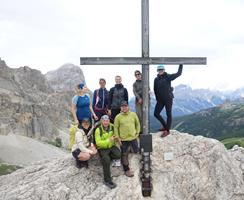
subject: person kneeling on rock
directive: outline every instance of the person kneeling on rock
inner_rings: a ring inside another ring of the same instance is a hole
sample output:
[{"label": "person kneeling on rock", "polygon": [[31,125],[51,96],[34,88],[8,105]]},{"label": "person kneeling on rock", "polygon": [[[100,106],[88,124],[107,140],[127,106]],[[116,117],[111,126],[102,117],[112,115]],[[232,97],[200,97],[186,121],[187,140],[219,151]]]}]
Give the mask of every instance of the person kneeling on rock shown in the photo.
[{"label": "person kneeling on rock", "polygon": [[112,181],[110,167],[111,159],[119,159],[121,158],[121,154],[119,149],[116,145],[117,141],[118,143],[120,142],[118,138],[114,136],[114,129],[113,124],[110,123],[110,120],[108,115],[103,115],[101,118],[101,125],[95,129],[95,138],[96,144],[99,154],[100,155],[103,168],[104,178],[104,184],[110,188],[112,189],[116,187],[117,185]]},{"label": "person kneeling on rock", "polygon": [[78,129],[75,134],[75,142],[72,147],[72,154],[73,156],[76,160],[76,164],[77,168],[88,167],[88,160],[97,153],[97,150],[93,143],[90,143],[88,137],[93,130],[91,130],[90,121],[90,119],[86,118],[84,118],[81,122],[81,129]]}]

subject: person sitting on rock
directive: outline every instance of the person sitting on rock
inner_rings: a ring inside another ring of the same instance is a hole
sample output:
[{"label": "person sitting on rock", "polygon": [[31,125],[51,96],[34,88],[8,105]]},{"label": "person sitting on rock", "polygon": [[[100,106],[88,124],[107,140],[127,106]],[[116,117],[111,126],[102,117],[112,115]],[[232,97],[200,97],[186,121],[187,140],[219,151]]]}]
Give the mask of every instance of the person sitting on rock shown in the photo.
[{"label": "person sitting on rock", "polygon": [[138,142],[137,140],[139,135],[140,129],[140,123],[138,117],[135,113],[130,111],[129,108],[128,104],[126,101],[122,101],[120,108],[121,108],[121,112],[115,117],[114,130],[116,136],[120,138],[122,144],[121,145],[121,151],[122,155],[121,160],[123,167],[126,176],[131,177],[135,176],[131,170],[130,171],[128,157],[129,151],[129,147],[131,146],[133,150],[134,153],[138,153],[139,148],[138,147]]},{"label": "person sitting on rock", "polygon": [[116,145],[116,142],[119,142],[118,138],[114,135],[114,129],[113,124],[110,123],[110,120],[108,115],[103,115],[101,118],[101,122],[100,126],[96,128],[95,133],[95,137],[96,145],[102,162],[104,177],[104,184],[110,188],[112,189],[116,187],[116,185],[112,180],[111,176],[110,165],[111,159],[119,159],[121,158],[121,154],[119,149]]},{"label": "person sitting on rock", "polygon": [[76,133],[75,134],[75,142],[72,147],[72,154],[73,156],[76,160],[76,164],[77,168],[88,167],[88,160],[97,153],[97,150],[93,143],[90,143],[89,140],[89,136],[91,136],[93,131],[90,124],[90,119],[88,118],[84,118],[81,122],[81,129],[77,129]]}]

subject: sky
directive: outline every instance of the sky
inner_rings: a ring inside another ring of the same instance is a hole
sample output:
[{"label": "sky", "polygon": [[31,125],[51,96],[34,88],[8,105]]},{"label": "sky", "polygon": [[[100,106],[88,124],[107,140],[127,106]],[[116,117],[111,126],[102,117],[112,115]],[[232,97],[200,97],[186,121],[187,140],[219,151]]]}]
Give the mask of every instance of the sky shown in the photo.
[{"label": "sky", "polygon": [[[71,63],[81,67],[84,73],[88,87],[92,90],[98,88],[98,80],[102,77],[106,79],[108,90],[115,84],[114,79],[115,75],[121,75],[123,83],[132,96],[132,85],[135,80],[134,71],[142,66],[80,66],[79,57],[108,57],[113,56],[120,57],[141,56],[141,0],[44,0],[40,1],[34,0],[0,0],[0,57],[11,67],[27,66],[39,70],[44,74],[50,70],[54,70],[66,63]],[[173,81],[172,85],[186,84],[194,88],[205,88],[223,90],[231,90],[244,86],[243,76],[244,68],[244,28],[243,24],[244,14],[244,1],[238,0],[150,0],[150,20],[150,56],[155,57],[207,57],[207,65],[185,65],[182,76]],[[150,65],[150,87],[153,88],[153,81],[157,74],[155,65]],[[167,73],[175,73],[179,66],[165,65]]]}]

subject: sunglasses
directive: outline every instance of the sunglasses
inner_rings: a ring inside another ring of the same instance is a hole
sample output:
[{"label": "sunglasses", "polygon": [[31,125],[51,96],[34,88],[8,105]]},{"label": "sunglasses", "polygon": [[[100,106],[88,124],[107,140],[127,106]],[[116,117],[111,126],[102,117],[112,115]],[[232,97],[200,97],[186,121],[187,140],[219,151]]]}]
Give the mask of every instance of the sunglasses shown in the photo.
[{"label": "sunglasses", "polygon": [[137,76],[142,75],[138,73],[136,74],[134,75]]}]

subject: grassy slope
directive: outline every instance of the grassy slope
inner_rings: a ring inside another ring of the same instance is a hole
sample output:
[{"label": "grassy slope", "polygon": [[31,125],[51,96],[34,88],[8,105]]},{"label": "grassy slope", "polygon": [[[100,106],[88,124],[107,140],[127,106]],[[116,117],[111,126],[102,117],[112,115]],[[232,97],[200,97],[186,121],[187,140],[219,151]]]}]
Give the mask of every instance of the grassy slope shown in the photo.
[{"label": "grassy slope", "polygon": [[242,138],[229,138],[221,141],[225,146],[227,149],[231,149],[234,145],[237,145],[241,147],[244,147],[244,137]]},{"label": "grassy slope", "polygon": [[209,109],[190,115],[181,117],[174,119],[173,128],[183,132],[187,132],[196,135],[201,135],[221,140],[228,138],[239,137],[244,137],[244,104],[232,104],[230,105],[226,105],[213,108]]},{"label": "grassy slope", "polygon": [[9,174],[13,172],[14,171],[15,171],[20,168],[19,166],[4,164],[6,163],[0,163],[0,176],[3,175]]}]

